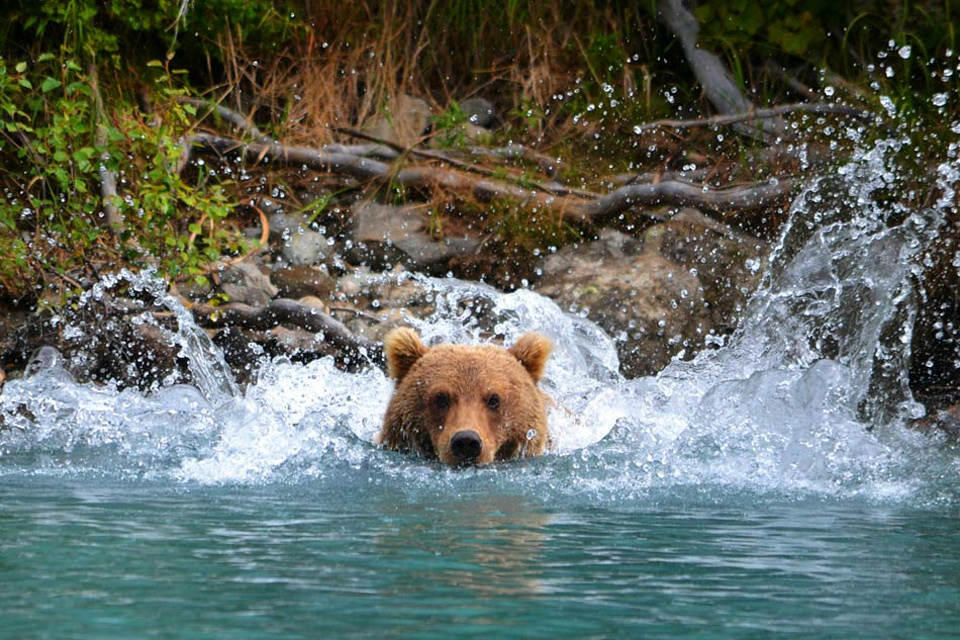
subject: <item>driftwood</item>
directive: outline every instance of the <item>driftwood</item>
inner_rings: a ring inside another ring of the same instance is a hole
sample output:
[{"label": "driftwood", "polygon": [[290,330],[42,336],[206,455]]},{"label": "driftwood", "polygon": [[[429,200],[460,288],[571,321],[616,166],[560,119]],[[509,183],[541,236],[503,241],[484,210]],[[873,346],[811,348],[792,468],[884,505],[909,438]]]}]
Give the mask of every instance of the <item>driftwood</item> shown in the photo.
[{"label": "driftwood", "polygon": [[[468,171],[490,176],[495,175],[495,172],[475,164],[463,161],[447,153],[436,150],[424,150],[413,147],[405,147],[388,140],[374,136],[356,129],[344,127],[333,127],[335,131],[372,142],[395,150],[393,158],[408,153],[417,157],[441,161],[451,165]],[[516,144],[511,144],[505,147],[494,149],[488,149],[481,147],[471,147],[468,152],[473,156],[477,156],[501,158],[522,158],[536,163],[541,171],[549,176],[553,176],[560,164],[559,160],[534,151],[524,145]],[[332,145],[326,145],[323,150],[330,150]]]},{"label": "driftwood", "polygon": [[[717,55],[698,46],[699,23],[696,18],[683,4],[683,0],[661,0],[658,4],[658,14],[661,19],[680,41],[687,61],[696,78],[701,85],[708,100],[720,114],[744,114],[756,109],[740,90],[729,71]],[[781,122],[772,122],[763,120],[750,127],[739,122],[736,129],[746,135],[768,138],[782,136],[785,130]]]},{"label": "driftwood", "polygon": [[191,308],[198,324],[205,327],[218,328],[226,326],[239,326],[250,329],[271,329],[280,324],[289,324],[316,333],[321,333],[323,341],[330,344],[348,356],[378,364],[383,360],[382,348],[380,344],[354,334],[342,323],[325,312],[289,299],[273,299],[266,307],[256,307],[241,303],[233,303],[217,306],[197,304]]},{"label": "driftwood", "polygon": [[342,153],[330,153],[306,147],[290,147],[278,144],[245,143],[239,140],[206,134],[196,134],[189,141],[200,150],[222,154],[235,152],[254,162],[269,161],[283,165],[298,166],[345,175],[361,180],[386,179],[404,187],[430,189],[438,188],[469,193],[472,197],[482,202],[505,199],[558,212],[570,223],[594,222],[637,205],[688,205],[714,211],[764,207],[787,196],[795,186],[792,179],[721,189],[712,189],[676,180],[667,180],[654,184],[629,184],[604,195],[582,191],[566,194],[559,189],[551,193],[549,185],[540,185],[538,190],[443,167],[417,166],[396,170],[394,166],[383,162]]}]

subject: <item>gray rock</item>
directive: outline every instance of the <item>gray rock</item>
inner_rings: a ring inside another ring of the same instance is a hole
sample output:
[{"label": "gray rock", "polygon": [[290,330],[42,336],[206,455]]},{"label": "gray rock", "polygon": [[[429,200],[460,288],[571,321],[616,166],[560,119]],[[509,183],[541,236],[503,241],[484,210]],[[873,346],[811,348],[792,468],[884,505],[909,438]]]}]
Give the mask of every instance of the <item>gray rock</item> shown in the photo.
[{"label": "gray rock", "polygon": [[323,262],[331,250],[331,246],[324,234],[310,229],[300,228],[288,235],[281,247],[280,251],[282,259],[288,264],[296,266],[317,264]]},{"label": "gray rock", "polygon": [[189,278],[182,283],[171,283],[171,292],[175,294],[183,297],[190,301],[205,301],[209,299],[213,289],[212,285],[207,278],[205,282],[199,283],[194,278]]},{"label": "gray rock", "polygon": [[490,128],[497,122],[497,116],[493,104],[487,99],[480,97],[474,97],[463,100],[459,104],[460,108],[468,118],[469,122],[479,127]]},{"label": "gray rock", "polygon": [[297,299],[308,295],[327,300],[336,286],[336,280],[325,269],[302,265],[298,265],[274,270],[271,275],[271,279],[278,289],[282,297]]},{"label": "gray rock", "polygon": [[455,257],[470,254],[479,246],[479,240],[469,235],[447,235],[437,240],[428,233],[429,221],[420,207],[399,207],[368,202],[359,202],[353,208],[353,242],[357,249],[352,256],[377,268],[387,268],[398,262],[411,269],[422,270]]},{"label": "gray rock", "polygon": [[256,265],[249,262],[240,262],[226,268],[221,275],[221,290],[229,296],[231,301],[240,302],[256,306],[264,306],[277,295],[278,291],[277,287],[273,285],[268,276],[263,273]]},{"label": "gray rock", "polygon": [[376,117],[369,121],[363,126],[363,130],[373,136],[403,146],[410,146],[416,143],[426,130],[431,111],[429,105],[422,99],[403,94],[397,97],[396,103],[388,107],[386,114]]},{"label": "gray rock", "polygon": [[687,269],[651,252],[634,253],[638,243],[627,235],[607,230],[595,242],[565,248],[545,261],[543,278],[536,289],[554,300],[564,309],[584,314],[603,328],[616,340],[623,375],[631,377],[653,374],[665,366],[675,355],[684,350],[689,354],[700,347],[710,328],[709,316],[699,279]]},{"label": "gray rock", "polygon": [[306,228],[306,220],[301,216],[287,214],[281,211],[278,211],[268,216],[269,232],[270,240],[273,242],[284,241],[290,238],[299,231]]},{"label": "gray rock", "polygon": [[428,146],[432,148],[442,148],[457,147],[468,143],[472,143],[482,145],[490,143],[493,135],[490,130],[468,122],[462,122],[449,128],[439,131],[429,141]]},{"label": "gray rock", "polygon": [[644,233],[643,244],[644,251],[655,253],[696,273],[703,286],[704,297],[709,307],[712,327],[719,333],[728,333],[735,328],[742,314],[746,301],[759,284],[770,248],[766,242],[734,229],[691,208],[686,208],[678,212],[670,221],[652,226]]}]

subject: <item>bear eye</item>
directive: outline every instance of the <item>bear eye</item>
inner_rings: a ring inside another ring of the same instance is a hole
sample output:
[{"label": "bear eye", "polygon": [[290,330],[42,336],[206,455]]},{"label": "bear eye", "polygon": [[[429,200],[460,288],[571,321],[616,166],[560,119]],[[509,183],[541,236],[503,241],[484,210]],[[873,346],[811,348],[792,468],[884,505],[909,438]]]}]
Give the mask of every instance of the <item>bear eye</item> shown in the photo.
[{"label": "bear eye", "polygon": [[447,410],[450,406],[450,397],[446,392],[440,392],[435,394],[433,398],[433,406],[440,410]]},{"label": "bear eye", "polygon": [[495,393],[488,395],[486,402],[488,409],[495,411],[499,409],[501,403],[500,396]]}]

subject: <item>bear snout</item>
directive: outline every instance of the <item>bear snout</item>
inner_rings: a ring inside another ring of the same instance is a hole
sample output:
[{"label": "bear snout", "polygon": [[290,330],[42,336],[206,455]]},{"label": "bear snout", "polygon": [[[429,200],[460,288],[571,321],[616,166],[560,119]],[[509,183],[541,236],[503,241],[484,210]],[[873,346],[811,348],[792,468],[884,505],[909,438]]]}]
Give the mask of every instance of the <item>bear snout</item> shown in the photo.
[{"label": "bear snout", "polygon": [[457,462],[461,464],[466,464],[474,462],[480,457],[483,447],[483,442],[479,434],[473,430],[463,430],[454,434],[450,441],[450,452]]}]

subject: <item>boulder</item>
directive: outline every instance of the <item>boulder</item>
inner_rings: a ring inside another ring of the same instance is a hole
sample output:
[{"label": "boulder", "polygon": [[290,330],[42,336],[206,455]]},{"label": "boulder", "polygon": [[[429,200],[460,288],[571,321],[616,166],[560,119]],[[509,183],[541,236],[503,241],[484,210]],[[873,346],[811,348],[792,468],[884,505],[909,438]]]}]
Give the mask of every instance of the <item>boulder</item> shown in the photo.
[{"label": "boulder", "polygon": [[399,262],[409,269],[430,271],[432,266],[443,265],[451,258],[472,253],[479,245],[479,240],[469,235],[447,234],[440,238],[434,238],[430,231],[430,222],[422,207],[385,205],[371,202],[360,202],[353,206],[353,246],[347,256],[356,263],[366,264],[378,270],[388,269]]},{"label": "boulder", "polygon": [[363,126],[363,130],[372,136],[401,146],[408,147],[418,142],[426,129],[431,112],[429,105],[424,100],[407,95],[401,94],[397,99],[396,103],[388,107],[385,114],[373,118]]},{"label": "boulder", "polygon": [[336,286],[336,279],[328,273],[326,268],[301,265],[287,267],[282,267],[274,270],[271,274],[271,280],[276,285],[281,297],[297,299],[306,296],[311,296],[321,299],[328,299]]},{"label": "boulder", "polygon": [[481,97],[472,97],[461,101],[459,105],[463,113],[467,116],[468,122],[476,126],[488,129],[493,127],[497,123],[498,118],[493,105],[489,100]]},{"label": "boulder", "polygon": [[764,271],[770,248],[766,242],[707,217],[696,209],[686,208],[681,210],[668,221],[648,228],[643,237],[643,251],[655,253],[697,275],[703,287],[703,296],[709,309],[710,321],[714,331],[723,334],[733,331],[742,315],[746,301],[757,287]]},{"label": "boulder", "polygon": [[622,373],[629,377],[650,375],[660,370],[678,353],[690,354],[701,346],[710,328],[710,320],[700,281],[691,271],[653,252],[639,251],[640,243],[628,236],[612,230],[604,230],[597,241],[566,247],[545,260],[542,279],[537,287],[538,292],[553,299],[564,309],[584,315],[607,331],[616,340]]},{"label": "boulder", "polygon": [[301,228],[290,233],[281,246],[280,255],[283,261],[292,266],[307,266],[322,263],[331,251],[331,244],[323,233],[306,228]]},{"label": "boulder", "polygon": [[255,306],[264,306],[277,295],[278,291],[277,287],[273,285],[268,276],[263,273],[256,265],[250,262],[239,262],[226,268],[220,275],[221,282],[220,289],[229,296],[231,302],[241,302]]}]

